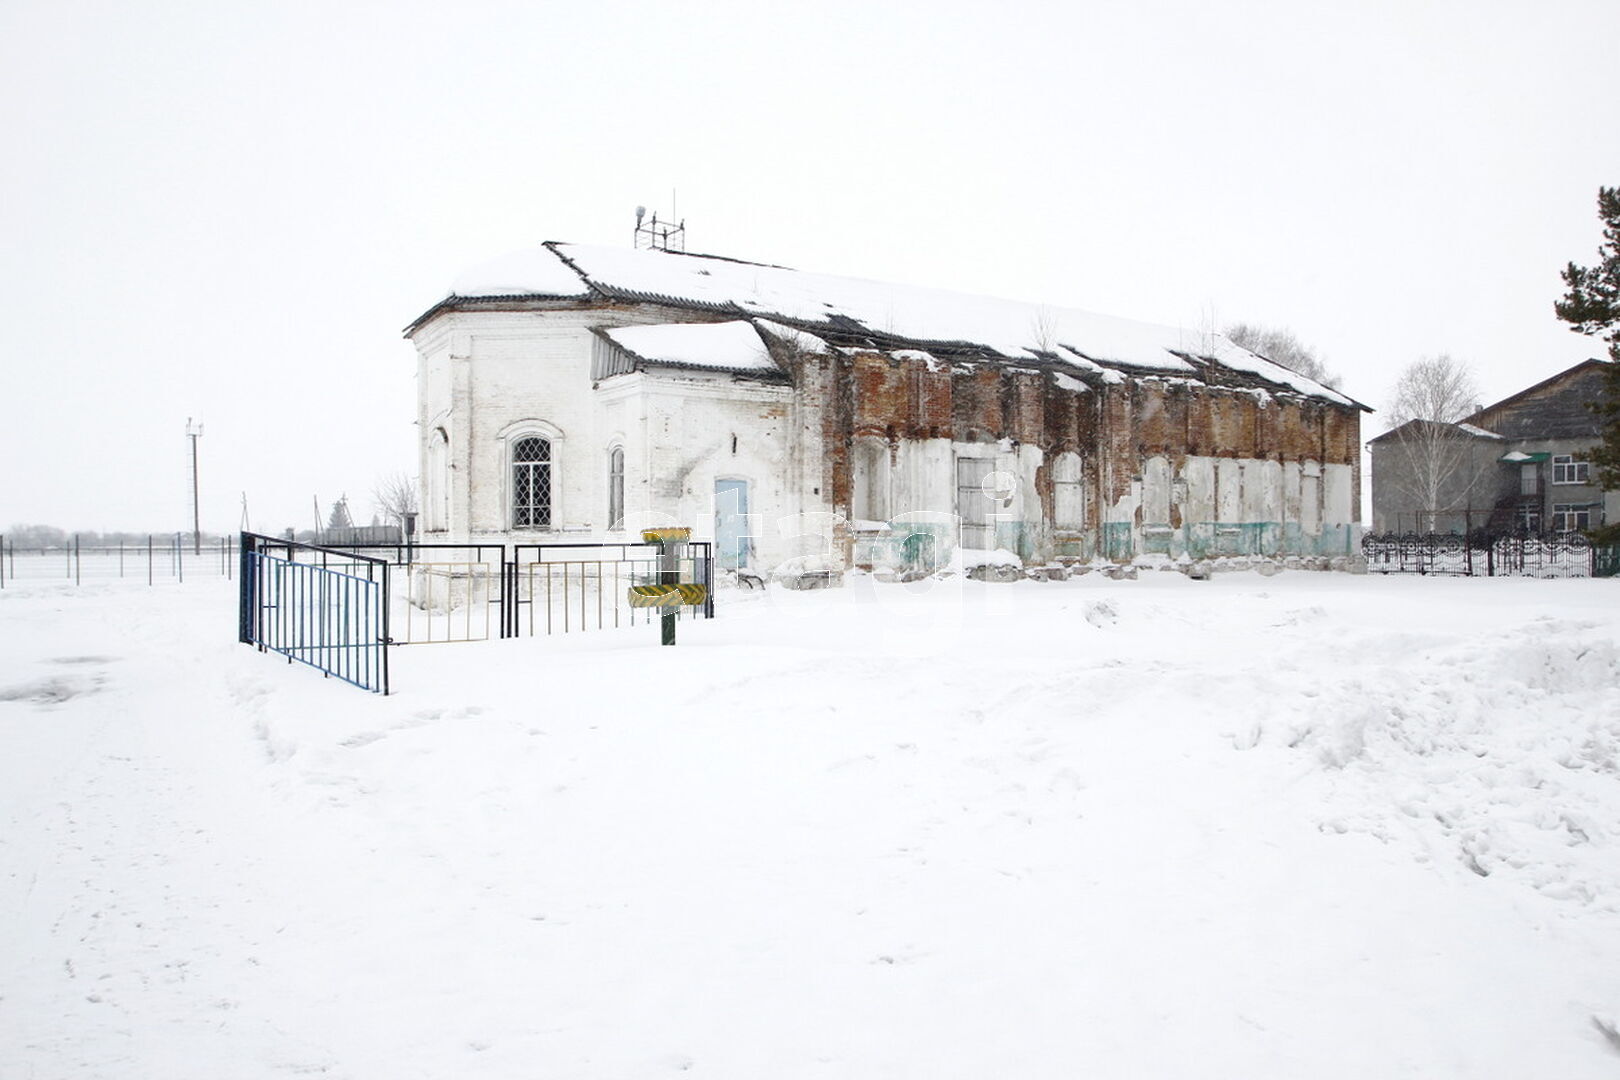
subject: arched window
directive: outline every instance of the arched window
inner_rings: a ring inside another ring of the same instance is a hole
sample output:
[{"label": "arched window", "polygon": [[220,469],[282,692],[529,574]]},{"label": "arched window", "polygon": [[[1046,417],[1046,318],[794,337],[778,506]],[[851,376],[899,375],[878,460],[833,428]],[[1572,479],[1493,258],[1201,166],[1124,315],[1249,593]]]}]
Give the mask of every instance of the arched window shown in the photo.
[{"label": "arched window", "polygon": [[608,529],[614,531],[622,530],[624,523],[624,449],[616,446],[610,451],[608,485]]},{"label": "arched window", "polygon": [[552,518],[552,449],[549,439],[532,435],[517,439],[512,445],[512,527],[516,529],[550,529]]},{"label": "arched window", "polygon": [[430,437],[424,483],[424,502],[425,530],[431,532],[441,532],[448,529],[449,470],[448,444],[447,434],[443,428],[437,428]]}]

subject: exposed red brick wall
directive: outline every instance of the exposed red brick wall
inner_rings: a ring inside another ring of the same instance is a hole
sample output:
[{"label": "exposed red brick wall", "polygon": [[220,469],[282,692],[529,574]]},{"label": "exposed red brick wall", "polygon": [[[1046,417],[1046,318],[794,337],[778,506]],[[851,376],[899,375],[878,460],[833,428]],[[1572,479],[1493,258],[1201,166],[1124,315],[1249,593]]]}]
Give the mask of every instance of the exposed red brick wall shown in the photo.
[{"label": "exposed red brick wall", "polygon": [[[912,359],[895,360],[874,352],[820,356],[804,362],[799,385],[809,373],[829,402],[823,413],[825,487],[835,506],[848,510],[852,489],[850,443],[855,436],[880,436],[891,440],[949,438],[967,443],[1008,439],[1042,448],[1048,463],[1066,449],[1080,452],[1093,497],[1087,518],[1096,522],[1103,507],[1127,494],[1149,456],[1165,456],[1178,471],[1189,454],[1352,465],[1359,491],[1360,412],[1319,402],[1279,398],[1261,399],[1253,393],[1154,380],[1105,385],[1085,391],[1062,390],[1049,375],[986,364],[949,366]],[[1052,516],[1052,482],[1049,465],[1037,471],[1035,483],[1047,520]]]},{"label": "exposed red brick wall", "polygon": [[952,438],[966,442],[990,441],[1008,436],[1002,381],[1007,373],[1001,368],[990,365],[980,365],[954,376],[952,390],[953,425]]}]

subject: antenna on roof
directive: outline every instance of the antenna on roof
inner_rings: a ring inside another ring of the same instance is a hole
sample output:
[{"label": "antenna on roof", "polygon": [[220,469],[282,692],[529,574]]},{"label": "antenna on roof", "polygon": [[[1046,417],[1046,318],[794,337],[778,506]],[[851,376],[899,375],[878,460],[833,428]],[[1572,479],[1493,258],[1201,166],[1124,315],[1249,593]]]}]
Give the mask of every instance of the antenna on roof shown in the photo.
[{"label": "antenna on roof", "polygon": [[653,213],[649,222],[644,223],[645,207],[637,206],[636,211],[636,226],[634,232],[633,247],[638,250],[642,249],[685,252],[685,225],[683,220],[678,224],[660,223],[656,212]]}]

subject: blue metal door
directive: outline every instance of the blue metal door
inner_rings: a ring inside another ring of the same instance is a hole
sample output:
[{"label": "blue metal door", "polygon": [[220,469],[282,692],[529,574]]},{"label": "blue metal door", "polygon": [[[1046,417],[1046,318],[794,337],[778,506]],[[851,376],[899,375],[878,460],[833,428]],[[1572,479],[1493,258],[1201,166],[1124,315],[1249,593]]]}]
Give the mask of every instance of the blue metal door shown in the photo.
[{"label": "blue metal door", "polygon": [[715,510],[716,566],[723,569],[739,569],[747,566],[750,546],[746,517],[748,513],[748,481],[732,479],[718,479],[715,483]]}]

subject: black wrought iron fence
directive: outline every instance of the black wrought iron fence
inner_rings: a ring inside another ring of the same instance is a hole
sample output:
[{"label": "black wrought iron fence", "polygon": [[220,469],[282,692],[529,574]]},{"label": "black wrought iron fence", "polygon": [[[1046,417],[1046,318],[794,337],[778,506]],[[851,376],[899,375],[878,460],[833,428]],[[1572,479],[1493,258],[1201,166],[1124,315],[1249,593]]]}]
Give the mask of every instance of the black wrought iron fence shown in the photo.
[{"label": "black wrought iron fence", "polygon": [[320,558],[327,566],[333,550],[384,561],[392,568],[388,601],[391,613],[392,645],[480,641],[502,636],[504,576],[506,571],[506,547],[501,544],[450,544],[362,543],[330,546]]},{"label": "black wrought iron fence", "polygon": [[[558,543],[515,546],[507,577],[506,610],[509,614],[504,636],[517,637],[609,629],[647,624],[660,617],[656,610],[631,608],[626,598],[630,586],[659,583],[658,547],[648,544]],[[680,567],[680,580],[707,586],[708,598],[699,609],[681,609],[687,614],[713,618],[713,546],[707,542],[687,543]]]},{"label": "black wrought iron fence", "polygon": [[1602,574],[1590,539],[1580,532],[1494,534],[1477,531],[1471,534],[1405,533],[1367,534],[1361,545],[1370,572],[1483,576],[1584,577]]},{"label": "black wrought iron fence", "polygon": [[1620,542],[1593,546],[1593,577],[1607,577],[1620,576]]}]

